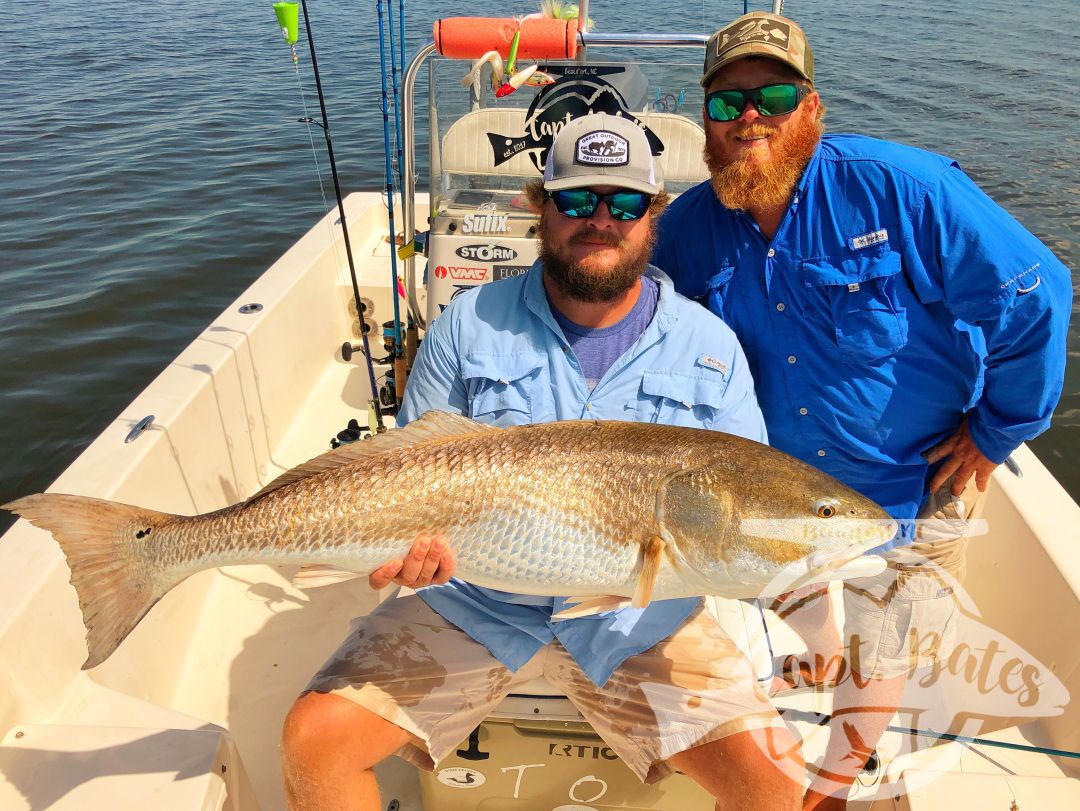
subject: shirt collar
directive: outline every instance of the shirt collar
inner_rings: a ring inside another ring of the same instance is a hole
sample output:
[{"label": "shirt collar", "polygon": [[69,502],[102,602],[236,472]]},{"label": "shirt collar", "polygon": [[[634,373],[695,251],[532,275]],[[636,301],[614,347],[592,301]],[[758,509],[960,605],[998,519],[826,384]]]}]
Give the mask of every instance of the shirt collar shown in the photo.
[{"label": "shirt collar", "polygon": [[823,140],[820,139],[796,185],[795,190],[795,196],[802,198],[813,177],[816,175],[820,161]]},{"label": "shirt collar", "polygon": [[[537,259],[529,269],[524,286],[524,299],[526,307],[538,318],[559,336],[564,335],[552,313],[542,280],[543,270],[541,260]],[[657,282],[659,289],[656,313],[650,326],[658,328],[661,335],[669,331],[677,320],[675,299],[676,295],[672,280],[660,269],[650,264],[646,268],[645,275]]]}]

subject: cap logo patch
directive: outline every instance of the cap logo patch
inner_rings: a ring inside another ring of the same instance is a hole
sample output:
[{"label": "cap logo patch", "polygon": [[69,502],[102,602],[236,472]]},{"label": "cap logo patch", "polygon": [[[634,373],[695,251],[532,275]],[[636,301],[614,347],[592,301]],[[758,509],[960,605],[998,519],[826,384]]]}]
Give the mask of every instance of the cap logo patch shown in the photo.
[{"label": "cap logo patch", "polygon": [[577,140],[575,154],[575,162],[584,165],[613,166],[623,166],[629,164],[629,150],[627,140],[611,131],[601,130],[588,133]]},{"label": "cap logo patch", "polygon": [[767,19],[753,19],[745,22],[737,31],[724,33],[717,43],[717,53],[718,57],[731,48],[749,43],[762,43],[771,45],[787,51],[790,45],[790,34],[791,30],[789,24]]}]

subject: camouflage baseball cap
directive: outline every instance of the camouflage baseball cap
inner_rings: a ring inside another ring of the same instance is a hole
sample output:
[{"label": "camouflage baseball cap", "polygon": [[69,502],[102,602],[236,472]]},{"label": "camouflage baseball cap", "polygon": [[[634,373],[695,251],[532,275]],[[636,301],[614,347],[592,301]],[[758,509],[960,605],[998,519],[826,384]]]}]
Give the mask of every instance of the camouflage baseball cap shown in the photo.
[{"label": "camouflage baseball cap", "polygon": [[782,62],[812,83],[814,76],[814,65],[813,54],[803,31],[792,19],[766,12],[752,12],[736,19],[713,34],[707,45],[701,86],[707,87],[717,72],[726,65],[738,59],[749,56],[765,57]]},{"label": "camouflage baseball cap", "polygon": [[544,188],[549,191],[592,186],[610,185],[655,194],[659,192],[661,185],[648,138],[641,126],[628,118],[602,113],[595,113],[573,119],[558,132],[548,153],[544,174]]}]

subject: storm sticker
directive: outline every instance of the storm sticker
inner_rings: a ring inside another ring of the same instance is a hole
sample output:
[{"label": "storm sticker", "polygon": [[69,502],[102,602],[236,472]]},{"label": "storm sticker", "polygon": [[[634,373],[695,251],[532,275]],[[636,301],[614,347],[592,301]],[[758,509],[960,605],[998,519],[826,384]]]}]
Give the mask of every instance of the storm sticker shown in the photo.
[{"label": "storm sticker", "polygon": [[502,262],[511,261],[517,258],[517,252],[510,248],[499,245],[488,245],[467,245],[457,248],[455,252],[459,257],[468,260],[486,262]]}]

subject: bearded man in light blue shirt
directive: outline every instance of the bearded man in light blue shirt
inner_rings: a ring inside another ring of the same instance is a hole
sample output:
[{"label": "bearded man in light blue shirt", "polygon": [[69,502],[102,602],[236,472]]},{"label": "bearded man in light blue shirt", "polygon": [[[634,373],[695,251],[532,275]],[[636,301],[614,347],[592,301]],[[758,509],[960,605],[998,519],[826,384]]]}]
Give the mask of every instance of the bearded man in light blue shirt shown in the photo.
[{"label": "bearded man in light blue shirt", "polygon": [[[795,809],[800,801],[803,766],[796,743],[757,684],[749,664],[696,598],[664,601],[574,619],[554,620],[568,601],[479,588],[452,578],[453,558],[440,538],[420,539],[406,559],[391,562],[370,576],[374,588],[393,582],[422,589],[416,595],[386,601],[363,621],[315,677],[286,720],[284,743],[286,788],[293,809],[380,808],[372,766],[394,753],[428,770],[454,749],[514,687],[541,675],[563,690],[606,742],[645,783],[681,770],[718,798],[716,808]],[[540,212],[540,259],[525,275],[474,288],[457,297],[427,332],[407,387],[399,426],[435,408],[501,426],[571,419],[633,420],[715,429],[766,442],[766,434],[745,358],[731,330],[706,310],[676,294],[668,277],[649,264],[656,217],[667,201],[655,177],[653,157],[643,130],[627,119],[597,114],[574,120],[559,133],[549,155],[545,177],[526,190]]]}]

